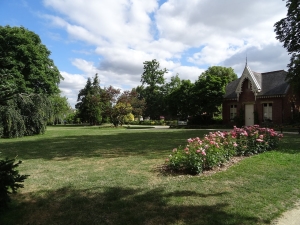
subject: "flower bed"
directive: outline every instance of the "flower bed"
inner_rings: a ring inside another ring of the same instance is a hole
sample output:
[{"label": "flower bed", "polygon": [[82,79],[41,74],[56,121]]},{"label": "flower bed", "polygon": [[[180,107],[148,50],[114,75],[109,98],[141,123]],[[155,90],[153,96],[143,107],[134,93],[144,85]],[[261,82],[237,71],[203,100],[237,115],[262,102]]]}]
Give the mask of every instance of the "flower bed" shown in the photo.
[{"label": "flower bed", "polygon": [[191,174],[198,174],[205,170],[209,170],[216,166],[219,166],[234,156],[242,156],[256,154],[274,149],[278,146],[279,142],[283,135],[276,132],[272,129],[266,128],[261,128],[257,125],[240,128],[234,127],[234,129],[230,131],[223,131],[211,132],[200,139],[199,137],[187,139],[187,146],[179,146],[178,148],[174,148],[171,155],[166,160],[167,168],[173,171],[179,171]]}]

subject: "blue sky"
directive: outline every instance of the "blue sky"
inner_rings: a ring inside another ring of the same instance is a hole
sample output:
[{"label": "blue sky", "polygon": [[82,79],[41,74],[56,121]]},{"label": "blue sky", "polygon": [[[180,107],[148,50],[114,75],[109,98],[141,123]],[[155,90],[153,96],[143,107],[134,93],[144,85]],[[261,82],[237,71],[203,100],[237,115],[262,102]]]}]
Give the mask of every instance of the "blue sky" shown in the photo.
[{"label": "blue sky", "polygon": [[180,78],[195,81],[208,67],[217,65],[231,67],[240,76],[245,65],[246,55],[251,69],[257,72],[266,72],[276,70],[285,69],[289,61],[289,57],[282,45],[276,40],[273,25],[286,15],[285,2],[280,0],[269,1],[253,0],[229,0],[225,1],[215,0],[167,0],[163,1],[151,0],[46,0],[0,0],[0,26],[22,26],[38,34],[43,42],[52,53],[51,57],[65,79],[60,84],[62,95],[67,97],[72,107],[76,104],[77,94],[86,84],[86,79],[98,73],[100,78],[102,87],[111,85],[122,90],[128,90],[140,84],[140,80],[143,69],[143,62],[155,59],[159,61],[162,68],[167,68],[170,72],[165,76],[167,80],[178,73]]}]

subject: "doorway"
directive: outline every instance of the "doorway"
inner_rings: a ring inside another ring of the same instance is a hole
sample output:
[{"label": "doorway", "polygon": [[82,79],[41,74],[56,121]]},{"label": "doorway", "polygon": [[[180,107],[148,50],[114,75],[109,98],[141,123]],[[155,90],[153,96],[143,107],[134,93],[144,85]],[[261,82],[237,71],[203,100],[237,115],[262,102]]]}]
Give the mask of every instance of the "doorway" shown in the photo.
[{"label": "doorway", "polygon": [[246,104],[245,107],[245,126],[250,126],[254,125],[254,105],[252,104]]}]

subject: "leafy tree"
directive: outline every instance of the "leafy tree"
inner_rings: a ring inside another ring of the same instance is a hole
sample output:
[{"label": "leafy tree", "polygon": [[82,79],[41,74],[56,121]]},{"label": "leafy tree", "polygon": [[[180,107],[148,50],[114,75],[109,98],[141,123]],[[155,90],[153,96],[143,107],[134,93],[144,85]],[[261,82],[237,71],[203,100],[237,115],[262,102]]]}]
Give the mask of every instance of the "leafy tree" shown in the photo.
[{"label": "leafy tree", "polygon": [[168,72],[167,69],[159,69],[160,65],[160,63],[155,59],[151,60],[153,61],[146,61],[142,64],[144,64],[144,71],[141,77],[141,79],[142,85],[146,84],[150,86],[153,90],[158,85],[160,85],[164,84],[165,81],[164,74]]},{"label": "leafy tree", "polygon": [[175,119],[186,120],[191,113],[193,107],[192,104],[192,93],[194,85],[190,80],[181,80],[180,85],[167,96],[167,102],[170,118]]},{"label": "leafy tree", "polygon": [[155,59],[151,60],[153,61],[146,61],[142,64],[144,64],[144,71],[141,77],[142,86],[137,88],[141,97],[145,99],[147,106],[144,115],[149,116],[153,119],[158,119],[160,115],[164,112],[165,105],[164,102],[164,98],[162,90],[162,86],[165,82],[164,74],[168,72],[167,69],[160,69],[160,65],[158,61]]},{"label": "leafy tree", "polygon": [[21,161],[17,161],[19,162],[15,163],[15,159],[0,159],[0,210],[8,206],[8,204],[11,200],[9,194],[14,193],[16,193],[17,189],[25,187],[22,183],[29,175],[20,175],[18,170],[15,169],[23,162]]},{"label": "leafy tree", "polygon": [[102,90],[100,86],[100,81],[98,77],[98,74],[96,74],[92,82],[91,78],[88,78],[87,82],[84,88],[79,91],[77,102],[78,102],[75,106],[76,109],[78,109],[78,117],[81,121],[86,122],[87,122],[91,125],[93,125],[100,124],[102,120],[102,107],[101,96]]},{"label": "leafy tree", "polygon": [[300,88],[300,7],[299,0],[286,0],[286,6],[288,9],[286,17],[275,23],[275,29],[276,37],[279,41],[283,43],[283,45],[291,56],[290,61],[288,65],[288,74],[287,78],[288,78],[290,83],[296,90]]},{"label": "leafy tree", "polygon": [[38,35],[33,32],[21,27],[0,26],[0,74],[1,78],[5,77],[6,78],[4,82],[9,83],[15,87],[13,91],[11,90],[9,96],[17,93],[37,93],[51,95],[59,92],[58,84],[62,78],[57,68],[49,57],[51,53],[41,41]]},{"label": "leafy tree", "polygon": [[11,137],[21,137],[25,135],[41,134],[45,131],[47,120],[51,113],[51,105],[48,98],[51,95],[59,93],[58,84],[62,78],[57,68],[49,57],[51,52],[42,44],[38,35],[22,27],[0,26],[0,132],[0,136]]},{"label": "leafy tree", "polygon": [[115,127],[119,126],[117,125],[122,125],[124,122],[125,117],[132,111],[132,107],[131,107],[130,103],[128,103],[118,102],[117,104],[112,107],[111,118],[111,120]]},{"label": "leafy tree", "polygon": [[204,79],[205,79],[206,76],[210,75],[218,77],[222,78],[221,79],[221,80],[223,87],[222,89],[225,91],[225,88],[227,84],[234,80],[238,79],[237,75],[231,67],[227,68],[229,67],[215,66],[211,66],[213,67],[209,67],[206,71],[201,74],[201,78]]},{"label": "leafy tree", "polygon": [[214,66],[209,68],[199,76],[198,80],[195,82],[194,89],[192,94],[193,108],[191,111],[192,115],[200,116],[208,118],[212,118],[215,113],[220,113],[219,110],[223,100],[223,96],[225,93],[225,88],[228,83],[238,78],[237,77],[232,68],[228,68],[219,66]]},{"label": "leafy tree", "polygon": [[118,98],[120,94],[120,89],[117,89],[111,86],[107,87],[109,88],[104,88],[102,91],[101,95],[102,99],[102,106],[103,110],[102,115],[105,121],[108,122],[113,122],[114,124],[113,118],[116,117],[116,112],[114,108],[118,100]]},{"label": "leafy tree", "polygon": [[140,97],[138,93],[134,87],[131,91],[125,91],[119,96],[118,101],[118,102],[129,103],[132,107],[132,112],[135,117],[139,120],[146,108],[146,103],[144,99]]},{"label": "leafy tree", "polygon": [[65,120],[67,116],[70,112],[71,108],[66,97],[63,97],[58,94],[51,96],[50,98],[52,109],[52,115],[50,121],[52,123],[57,124],[61,123]]},{"label": "leafy tree", "polygon": [[44,95],[40,94],[16,94],[13,98],[7,101],[5,105],[0,106],[0,136],[12,138],[13,137],[19,137],[38,134],[43,134],[46,129],[47,122],[52,113],[51,108],[51,103],[48,98]]}]

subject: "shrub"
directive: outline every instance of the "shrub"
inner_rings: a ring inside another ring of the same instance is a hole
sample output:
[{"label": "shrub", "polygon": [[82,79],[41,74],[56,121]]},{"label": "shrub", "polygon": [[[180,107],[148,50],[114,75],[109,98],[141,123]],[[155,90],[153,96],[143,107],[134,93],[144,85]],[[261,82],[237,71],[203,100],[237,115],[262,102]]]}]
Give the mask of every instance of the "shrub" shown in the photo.
[{"label": "shrub", "polygon": [[236,139],[237,146],[236,150],[236,154],[239,155],[248,155],[261,153],[267,151],[274,149],[278,146],[279,142],[283,136],[282,134],[279,134],[272,129],[268,128],[261,128],[257,125],[253,125],[255,126],[249,126],[241,128],[234,127],[233,131],[231,131],[231,133],[232,137]]},{"label": "shrub", "polygon": [[19,162],[15,163],[15,159],[10,159],[6,158],[5,160],[0,160],[0,209],[6,208],[9,202],[10,202],[10,198],[9,194],[14,193],[16,193],[17,189],[25,187],[21,183],[30,175],[20,175],[18,170],[16,170],[16,166],[17,167],[23,162],[21,161],[17,161]]},{"label": "shrub", "polygon": [[207,170],[219,165],[227,160],[235,154],[234,144],[231,137],[229,133],[225,132],[218,132],[220,131],[212,133],[212,132],[207,135],[206,134],[202,140],[199,137],[187,139],[188,144],[184,148],[180,146],[177,150],[177,148],[173,149],[173,152],[166,161],[170,169],[177,171],[182,171],[186,172],[190,174],[195,174],[200,173],[204,170]]},{"label": "shrub", "polygon": [[275,148],[278,146],[279,142],[283,135],[276,132],[272,129],[266,128],[261,128],[257,125],[241,128],[234,127],[233,131],[225,132],[211,132],[200,139],[199,137],[187,139],[187,145],[183,147],[174,148],[172,153],[166,160],[167,167],[172,170],[176,171],[180,171],[191,174],[196,174],[200,173],[204,170],[209,170],[216,166],[218,166],[227,161],[233,156],[238,155],[248,155],[261,153]]}]

